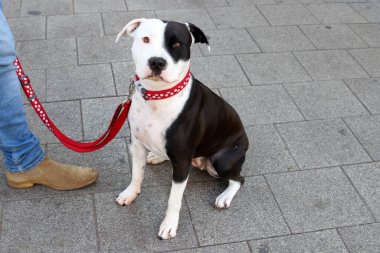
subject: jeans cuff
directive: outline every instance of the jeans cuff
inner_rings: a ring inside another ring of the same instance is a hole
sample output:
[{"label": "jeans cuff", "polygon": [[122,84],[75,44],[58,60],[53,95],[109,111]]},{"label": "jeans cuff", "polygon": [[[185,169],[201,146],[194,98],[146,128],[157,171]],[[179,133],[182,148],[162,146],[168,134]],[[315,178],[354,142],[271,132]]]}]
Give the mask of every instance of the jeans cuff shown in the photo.
[{"label": "jeans cuff", "polygon": [[34,161],[28,164],[23,164],[11,166],[7,166],[4,160],[4,165],[7,171],[14,173],[25,172],[31,169],[32,169],[38,165],[45,159],[46,155],[45,151],[41,148],[43,147],[39,147],[41,152],[40,153],[37,158],[33,160]]}]

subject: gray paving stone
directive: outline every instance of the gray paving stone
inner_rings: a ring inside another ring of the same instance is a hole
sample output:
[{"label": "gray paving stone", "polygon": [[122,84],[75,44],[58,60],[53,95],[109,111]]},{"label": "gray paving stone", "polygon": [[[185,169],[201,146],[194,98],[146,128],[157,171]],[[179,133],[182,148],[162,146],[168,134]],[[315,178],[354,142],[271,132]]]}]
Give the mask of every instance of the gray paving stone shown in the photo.
[{"label": "gray paving stone", "polygon": [[250,142],[250,146],[247,152],[245,163],[243,165],[242,175],[247,176],[289,171],[298,170],[298,168],[285,144],[273,125],[257,125],[259,126],[247,127],[245,129]]},{"label": "gray paving stone", "polygon": [[311,50],[315,48],[311,43],[297,26],[275,26],[273,27],[264,27],[248,28],[249,33],[250,33],[256,42],[264,52],[288,51],[305,50]]},{"label": "gray paving stone", "polygon": [[[79,101],[67,101],[65,102],[44,103],[44,107],[49,117],[60,130],[71,138],[78,140],[82,140],[83,138],[82,134],[81,119],[80,105]],[[26,105],[26,111],[28,120],[28,124],[30,128],[39,138],[41,143],[45,144],[48,143],[57,143],[58,141],[55,137],[46,127],[42,122],[33,109],[30,105]]]},{"label": "gray paving stone", "polygon": [[75,12],[78,13],[92,13],[103,12],[122,11],[126,11],[127,9],[124,1],[122,0],[74,0]]},{"label": "gray paving stone", "polygon": [[248,86],[249,82],[245,76],[234,56],[230,56],[213,56],[201,58],[193,58],[191,64],[191,70],[194,75],[194,77],[202,82],[210,88],[232,87],[237,86]]},{"label": "gray paving stone", "polygon": [[99,36],[103,36],[103,30],[101,22],[101,18],[100,14],[78,14],[74,15],[61,15],[49,16],[47,19],[47,38],[63,38],[78,37]]},{"label": "gray paving stone", "polygon": [[102,37],[98,37],[78,38],[78,44],[79,64],[85,64],[102,63],[120,61],[131,61],[132,59],[131,49],[132,43],[132,38],[123,38],[116,44],[115,42],[116,36],[104,36]]},{"label": "gray paving stone", "polygon": [[372,23],[379,22],[380,22],[380,3],[351,3],[350,5],[361,14],[364,18],[368,20],[368,22],[374,22]]},{"label": "gray paving stone", "polygon": [[229,4],[231,6],[245,6],[259,4],[274,4],[277,2],[274,0],[226,0]]},{"label": "gray paving stone", "polygon": [[248,177],[243,186],[234,198],[229,209],[220,210],[214,209],[214,203],[217,196],[225,190],[226,184],[219,182],[211,182],[188,185],[185,193],[187,202],[191,215],[193,225],[197,234],[197,237],[201,246],[268,237],[289,234],[287,226],[263,177]]},{"label": "gray paving stone", "polygon": [[369,153],[374,160],[380,160],[380,115],[373,115],[369,116],[351,117],[345,119],[350,128],[354,133],[364,147]]},{"label": "gray paving stone", "polygon": [[41,39],[45,39],[46,33],[46,17],[40,16],[36,16],[38,17],[28,17],[14,18],[10,18],[9,17],[8,22],[10,26],[14,37],[16,41],[27,40]]},{"label": "gray paving stone", "polygon": [[233,88],[226,88],[220,89],[223,98],[232,105],[239,114],[244,125],[249,125],[273,123],[293,121],[300,121],[304,119],[284,89],[282,85],[266,85],[264,86],[245,87]]},{"label": "gray paving stone", "polygon": [[355,57],[358,61],[369,73],[372,77],[380,77],[380,48],[370,48],[366,49],[354,49],[349,51],[353,57]]},{"label": "gray paving stone", "polygon": [[119,192],[100,194],[95,194],[95,201],[101,252],[146,252],[183,249],[197,246],[197,242],[194,231],[191,224],[189,213],[184,201],[181,210],[177,235],[174,239],[162,241],[157,238],[159,227],[161,222],[164,217],[170,190],[170,187],[155,187],[151,188],[143,188],[136,202],[129,206],[120,206],[115,203],[116,197]]},{"label": "gray paving stone", "polygon": [[292,53],[288,52],[281,52],[279,53],[249,54],[243,55],[238,55],[237,58],[241,64],[245,72],[250,80],[252,84],[266,84],[288,82],[294,82],[311,81],[309,76],[300,64]]},{"label": "gray paving stone", "polygon": [[[68,198],[64,197],[8,202],[3,209],[3,213],[2,236],[0,240],[0,246],[4,252],[34,252],[38,251],[53,252],[70,252],[77,251],[93,252],[97,250],[96,237],[96,231],[92,197],[88,195]],[[26,228],[33,228],[33,233],[28,229]]]},{"label": "gray paving stone", "polygon": [[20,14],[21,4],[21,0],[4,0],[2,1],[3,7],[3,12],[6,17],[18,17]]},{"label": "gray paving stone", "polygon": [[24,68],[43,69],[52,67],[75,66],[77,61],[76,58],[76,46],[75,39],[66,39],[43,40],[31,41],[24,41],[17,43],[17,51],[20,56],[20,60]]},{"label": "gray paving stone", "polygon": [[[27,75],[29,76],[32,85],[36,95],[41,102],[46,102],[47,98],[47,87],[46,74],[46,70],[25,70]],[[23,91],[21,91],[24,103],[25,104],[29,104],[29,102],[25,96]]]},{"label": "gray paving stone", "polygon": [[[3,204],[0,200],[0,225],[2,228],[2,216]],[[0,237],[1,235],[1,229],[0,231]]]},{"label": "gray paving stone", "polygon": [[298,51],[294,53],[301,63],[305,68],[310,75],[314,80],[332,80],[348,78],[358,78],[369,77],[366,73],[361,67],[346,51],[340,50],[319,50],[317,51]]},{"label": "gray paving stone", "polygon": [[372,211],[374,213],[375,217],[379,222],[380,218],[380,163],[369,163],[365,164],[346,166],[343,167],[346,172],[352,181],[355,187],[363,198],[364,198],[369,207]]},{"label": "gray paving stone", "polygon": [[127,23],[132,20],[138,18],[155,18],[155,12],[153,11],[134,11],[132,12],[122,12],[102,13],[102,15],[104,24],[105,34],[110,35],[114,35],[118,34]]},{"label": "gray paving stone", "polygon": [[[322,3],[325,1],[321,0],[276,0],[277,3],[282,4],[296,4],[313,3]],[[329,0],[324,0],[327,1]]]},{"label": "gray paving stone", "polygon": [[327,26],[321,25],[314,25],[302,26],[300,27],[312,42],[318,49],[327,49],[350,48],[363,48],[367,47],[366,43],[351,30],[347,25],[343,24],[331,25]]},{"label": "gray paving stone", "polygon": [[176,9],[179,7],[176,1],[174,0],[126,0],[127,5],[129,11],[138,10],[159,10],[163,9],[165,10],[172,9]]},{"label": "gray paving stone", "polygon": [[308,9],[320,22],[324,24],[341,23],[366,23],[366,20],[361,16],[352,8],[348,4],[344,3],[332,3],[330,4],[313,4],[305,5]]},{"label": "gray paving stone", "polygon": [[47,70],[47,97],[48,101],[53,101],[77,99],[97,97],[112,96],[116,95],[110,64],[98,64],[96,65],[90,65],[73,67],[57,68]]},{"label": "gray paving stone", "polygon": [[201,51],[205,56],[212,55],[234,54],[237,53],[249,53],[260,52],[260,50],[245,29],[225,29],[221,30],[208,30],[205,32],[209,42],[211,48],[210,52],[207,47],[201,47]]},{"label": "gray paving stone", "polygon": [[209,8],[208,10],[210,14],[218,29],[235,28],[250,27],[263,26],[267,26],[268,24],[264,18],[256,8],[257,7],[253,6],[243,6],[221,7]]},{"label": "gray paving stone", "polygon": [[300,4],[295,5],[259,5],[258,7],[260,10],[270,23],[272,25],[290,25],[311,24],[319,24],[318,20],[314,18],[306,8]]},{"label": "gray paving stone", "polygon": [[[143,187],[162,186],[166,186],[170,187],[172,182],[172,166],[169,160],[164,162],[159,164],[154,165],[148,164],[147,165],[145,169],[144,176]],[[188,183],[194,179],[194,176],[190,174]],[[197,170],[193,169],[192,169],[191,173]]]},{"label": "gray paving stone", "polygon": [[224,0],[177,0],[177,2],[180,8],[196,8],[211,7],[224,6],[228,6],[228,3]]},{"label": "gray paving stone", "polygon": [[[110,98],[103,98],[89,99],[85,99],[81,101],[82,105],[82,111],[84,126],[83,124],[84,132],[84,138],[88,140],[93,139],[97,139],[106,131],[109,124],[112,118],[114,112],[119,103],[123,102],[126,99],[122,97],[114,97]],[[119,137],[129,135],[128,125],[126,121],[123,127],[118,134]]]},{"label": "gray paving stone", "polygon": [[372,161],[363,148],[358,142],[353,135],[341,119],[333,119],[329,120],[324,120],[304,122],[297,122],[277,125],[277,128],[284,139],[293,156],[297,162],[301,169],[319,168],[323,167],[366,162]]},{"label": "gray paving stone", "polygon": [[201,30],[214,29],[215,29],[215,26],[209,15],[206,10],[202,9],[178,9],[176,10],[160,10],[156,11],[156,14],[159,19],[167,20],[169,21],[188,22],[193,24],[200,28]]},{"label": "gray paving stone", "polygon": [[135,66],[133,62],[119,62],[115,63],[112,63],[112,68],[114,79],[116,86],[117,93],[119,96],[122,95],[127,95],[129,92],[128,87],[129,89],[129,83],[130,77],[134,74],[135,70]]},{"label": "gray paving stone", "polygon": [[72,0],[34,0],[32,1],[22,1],[21,8],[21,16],[34,15],[52,15],[67,14],[71,14],[73,13],[73,9]]},{"label": "gray paving stone", "polygon": [[253,253],[264,253],[262,252],[281,253],[288,252],[295,253],[314,252],[335,253],[339,252],[344,253],[348,252],[345,247],[336,230],[324,230],[326,231],[321,231],[310,233],[299,234],[260,240],[252,241],[248,242]]},{"label": "gray paving stone", "polygon": [[245,242],[239,242],[237,243],[226,244],[220,245],[203,247],[185,250],[175,251],[172,252],[174,253],[229,253],[234,252],[245,253],[249,253],[250,251],[247,243]]},{"label": "gray paving stone", "polygon": [[343,226],[353,225],[373,222],[371,215],[342,171],[338,168],[323,169],[303,171],[270,175],[266,176],[271,189],[292,232],[295,233],[305,232]]},{"label": "gray paving stone", "polygon": [[351,253],[375,253],[379,252],[380,246],[380,242],[378,238],[380,237],[380,223],[375,224],[361,225],[344,228],[339,228],[338,230],[344,241]]},{"label": "gray paving stone", "polygon": [[352,93],[343,81],[320,81],[318,82],[294,83],[285,85],[285,87],[294,101],[298,106],[306,119],[322,119],[364,114],[369,114],[359,101]]},{"label": "gray paving stone", "polygon": [[379,0],[324,0],[325,3],[347,3],[356,2],[354,3],[359,2],[375,2]]},{"label": "gray paving stone", "polygon": [[346,83],[371,113],[380,113],[380,79],[349,79],[344,81],[346,82]]},{"label": "gray paving stone", "polygon": [[131,171],[128,159],[128,154],[125,139],[123,138],[116,138],[101,149],[97,151],[89,153],[77,153],[68,149],[61,144],[47,144],[47,155],[51,158],[61,163],[72,164],[79,166],[83,166],[95,168],[99,173],[99,177],[96,183],[78,191],[72,191],[72,194],[79,194],[111,191],[118,190],[126,187],[130,180],[130,171]]},{"label": "gray paving stone", "polygon": [[352,30],[353,30],[371,47],[380,47],[380,24],[351,24],[350,26]]}]

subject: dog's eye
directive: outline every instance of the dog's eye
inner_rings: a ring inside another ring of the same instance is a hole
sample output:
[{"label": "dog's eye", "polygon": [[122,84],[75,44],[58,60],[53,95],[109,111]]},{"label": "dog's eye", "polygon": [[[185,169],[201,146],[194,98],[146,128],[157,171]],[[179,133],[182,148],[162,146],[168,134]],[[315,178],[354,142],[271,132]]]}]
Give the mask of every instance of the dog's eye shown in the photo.
[{"label": "dog's eye", "polygon": [[179,42],[177,42],[173,44],[173,48],[180,48],[181,47],[181,43]]},{"label": "dog's eye", "polygon": [[150,39],[149,41],[149,37],[143,37],[143,42],[145,43],[149,43]]}]

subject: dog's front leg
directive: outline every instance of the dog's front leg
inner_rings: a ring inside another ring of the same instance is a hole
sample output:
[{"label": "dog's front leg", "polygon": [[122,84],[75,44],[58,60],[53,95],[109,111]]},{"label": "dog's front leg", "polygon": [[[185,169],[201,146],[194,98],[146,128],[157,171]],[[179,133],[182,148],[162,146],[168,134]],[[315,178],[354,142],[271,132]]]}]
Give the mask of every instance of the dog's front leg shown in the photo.
[{"label": "dog's front leg", "polygon": [[158,235],[160,239],[169,239],[175,237],[178,225],[179,220],[179,216],[181,207],[183,194],[186,187],[190,170],[190,160],[187,162],[175,163],[174,164],[172,160],[173,168],[173,177],[171,190],[170,195],[168,202],[168,206],[165,217],[160,227]]},{"label": "dog's front leg", "polygon": [[144,175],[144,171],[146,164],[146,159],[147,151],[143,144],[138,140],[132,136],[132,140],[130,145],[130,149],[132,157],[132,178],[131,182],[127,188],[122,192],[121,192],[116,200],[118,204],[123,205],[130,205],[137,197],[141,190],[141,186],[143,179]]}]

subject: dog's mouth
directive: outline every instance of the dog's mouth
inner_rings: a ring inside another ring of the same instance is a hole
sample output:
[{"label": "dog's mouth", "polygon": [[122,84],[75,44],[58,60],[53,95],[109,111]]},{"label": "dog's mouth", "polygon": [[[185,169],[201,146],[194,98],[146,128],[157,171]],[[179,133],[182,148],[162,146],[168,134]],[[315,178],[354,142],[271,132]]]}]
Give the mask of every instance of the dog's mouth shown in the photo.
[{"label": "dog's mouth", "polygon": [[155,81],[165,81],[164,78],[160,75],[151,74],[142,79],[145,79]]}]

